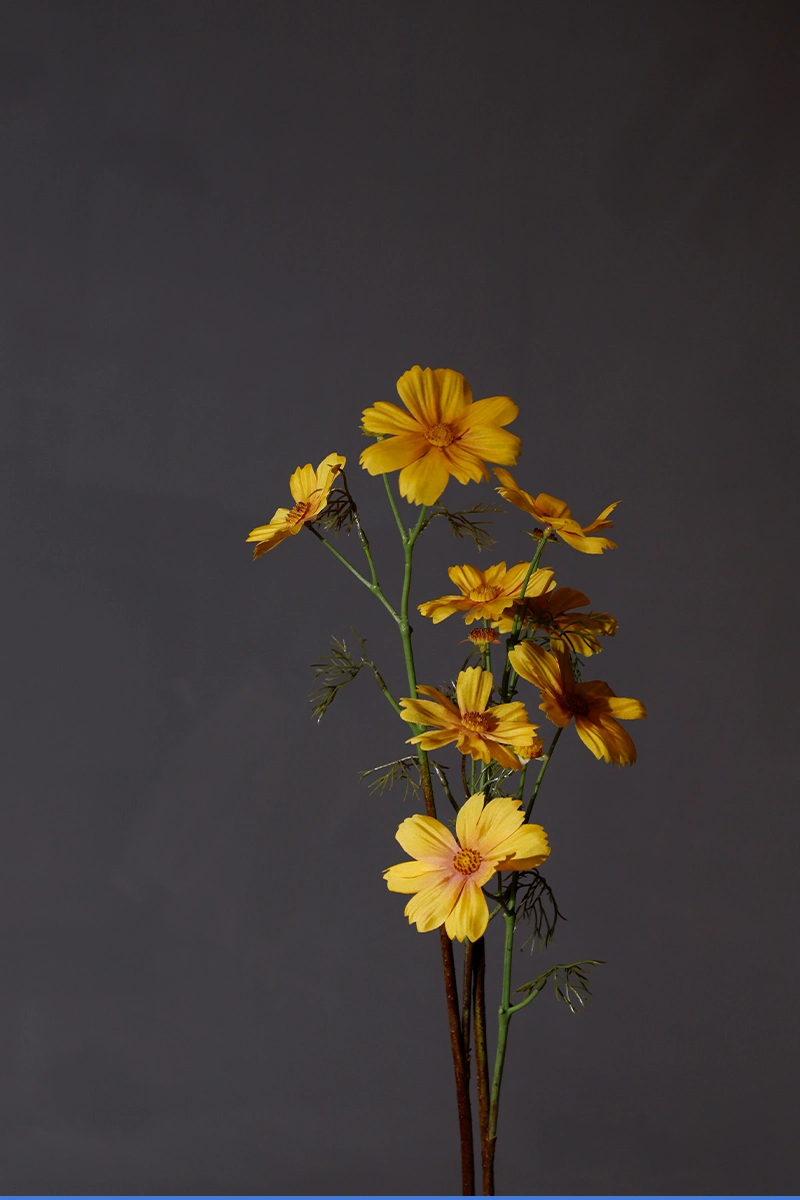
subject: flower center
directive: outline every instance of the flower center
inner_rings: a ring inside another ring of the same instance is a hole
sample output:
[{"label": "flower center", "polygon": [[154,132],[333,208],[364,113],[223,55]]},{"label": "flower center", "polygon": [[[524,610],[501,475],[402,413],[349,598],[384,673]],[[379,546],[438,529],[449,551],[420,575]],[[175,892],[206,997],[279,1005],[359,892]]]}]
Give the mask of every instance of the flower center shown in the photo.
[{"label": "flower center", "polygon": [[488,712],[479,712],[471,711],[463,714],[461,720],[464,727],[471,731],[485,733],[492,732],[497,726],[497,718],[492,714]]},{"label": "flower center", "polygon": [[478,852],[472,849],[462,849],[454,856],[453,865],[456,870],[465,875],[470,875],[477,871],[481,864],[481,857]]},{"label": "flower center", "polygon": [[587,715],[589,711],[589,702],[583,695],[573,692],[566,692],[563,697],[563,703],[566,708],[576,715]]},{"label": "flower center", "polygon": [[501,587],[484,584],[470,591],[470,599],[480,602],[484,602],[492,600],[498,596],[502,590]]},{"label": "flower center", "polygon": [[485,645],[499,643],[500,639],[497,633],[491,628],[480,627],[472,630],[468,635],[468,639],[475,645],[483,647]]},{"label": "flower center", "polygon": [[455,439],[455,434],[451,425],[444,423],[439,423],[427,429],[425,436],[428,441],[432,446],[439,447],[445,447],[451,445]]},{"label": "flower center", "polygon": [[295,525],[303,521],[311,509],[311,504],[308,502],[299,502],[287,513],[286,522],[291,525]]}]

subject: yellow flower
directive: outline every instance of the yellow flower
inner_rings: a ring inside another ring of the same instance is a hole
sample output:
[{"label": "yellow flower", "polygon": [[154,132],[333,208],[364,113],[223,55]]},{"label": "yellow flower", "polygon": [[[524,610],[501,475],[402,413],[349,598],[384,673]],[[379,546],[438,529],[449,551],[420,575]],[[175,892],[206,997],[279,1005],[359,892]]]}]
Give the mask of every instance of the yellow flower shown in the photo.
[{"label": "yellow flower", "polygon": [[372,476],[400,469],[399,484],[401,494],[414,504],[432,505],[440,498],[452,474],[461,484],[491,478],[483,459],[495,463],[515,465],[520,449],[520,438],[500,428],[515,419],[519,411],[517,405],[507,397],[498,396],[473,402],[471,390],[463,375],[451,369],[425,369],[415,366],[398,379],[397,390],[408,412],[382,400],[363,412],[363,426],[366,432],[384,436],[384,440],[368,447],[361,454],[360,463]]},{"label": "yellow flower", "polygon": [[521,762],[527,763],[532,760],[542,758],[544,749],[544,744],[542,740],[534,737],[528,744],[516,748],[516,752]]},{"label": "yellow flower", "polygon": [[468,638],[463,640],[470,642],[476,649],[483,651],[493,644],[499,644],[501,639],[495,630],[489,627],[481,626],[470,631]]},{"label": "yellow flower", "polygon": [[408,739],[409,744],[418,744],[426,751],[440,748],[455,741],[459,751],[487,763],[493,759],[508,769],[519,770],[515,747],[529,743],[536,727],[530,723],[524,705],[518,701],[487,708],[493,685],[493,675],[479,667],[472,667],[460,672],[456,685],[457,707],[442,693],[433,687],[421,686],[417,690],[434,700],[416,700],[403,697],[400,702],[405,708],[401,715],[404,720],[420,725],[434,726],[431,730]]},{"label": "yellow flower", "polygon": [[[448,568],[448,575],[460,591],[461,595],[448,595],[424,603],[418,606],[422,615],[431,618],[434,623],[439,623],[455,612],[465,612],[465,625],[479,619],[498,620],[503,612],[511,607],[519,596],[530,564],[522,561],[507,571],[505,561],[482,571],[470,565],[456,566]],[[526,588],[526,596],[538,597],[555,586],[552,569],[539,569],[533,572]]]},{"label": "yellow flower", "polygon": [[[602,650],[598,636],[614,636],[618,622],[608,613],[582,613],[574,611],[576,606],[588,604],[589,600],[585,594],[566,587],[562,587],[528,601],[524,625],[550,632],[550,651],[569,650],[587,657]],[[501,634],[511,632],[515,617],[522,607],[520,602],[514,604],[495,625]]]},{"label": "yellow flower", "polygon": [[574,718],[579,737],[597,758],[620,765],[629,765],[636,761],[636,750],[632,739],[616,718],[628,720],[643,718],[647,715],[643,704],[635,699],[617,697],[604,681],[576,682],[568,656],[560,652],[554,655],[528,640],[509,650],[509,658],[515,671],[522,677],[539,688],[543,703],[539,706],[556,726],[565,727]]},{"label": "yellow flower", "polygon": [[496,489],[500,495],[522,510],[529,513],[544,526],[549,528],[575,549],[586,553],[600,554],[606,549],[616,548],[616,544],[604,537],[586,537],[590,533],[612,527],[614,523],[606,519],[619,502],[611,503],[589,526],[583,527],[573,518],[571,511],[565,502],[545,493],[541,493],[535,498],[520,488],[509,472],[501,469],[494,472],[504,486]]},{"label": "yellow flower", "polygon": [[447,827],[433,817],[414,815],[400,824],[396,837],[401,846],[414,859],[389,868],[384,874],[389,890],[412,895],[404,911],[410,923],[416,923],[419,932],[426,932],[444,925],[450,939],[476,941],[484,934],[489,919],[488,908],[482,889],[496,871],[521,871],[539,866],[551,854],[546,833],[540,825],[524,823],[521,801],[506,797],[495,798],[484,806],[484,793],[477,793],[469,798],[459,811],[456,821],[457,842]]},{"label": "yellow flower", "polygon": [[310,463],[298,468],[290,478],[289,485],[295,504],[292,509],[278,508],[269,524],[253,528],[246,541],[258,543],[254,551],[254,559],[277,545],[287,537],[296,535],[305,524],[315,521],[327,504],[330,490],[335,478],[344,468],[346,461],[344,456],[333,453],[327,456],[314,471]]}]

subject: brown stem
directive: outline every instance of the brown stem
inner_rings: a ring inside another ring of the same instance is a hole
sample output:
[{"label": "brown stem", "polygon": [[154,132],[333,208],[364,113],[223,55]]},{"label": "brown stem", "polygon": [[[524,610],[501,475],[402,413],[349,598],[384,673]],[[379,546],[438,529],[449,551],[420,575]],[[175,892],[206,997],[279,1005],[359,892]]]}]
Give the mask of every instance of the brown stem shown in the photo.
[{"label": "brown stem", "polygon": [[[455,966],[452,943],[442,924],[440,928],[440,938],[452,1056],[454,1068],[461,1149],[462,1195],[475,1195],[474,1151],[468,1066],[462,1031]],[[426,753],[420,751],[418,756],[420,775],[427,814],[435,818],[436,812],[429,764]]]},{"label": "brown stem", "polygon": [[483,938],[475,943],[473,956],[475,1068],[477,1088],[482,1170],[483,1195],[495,1195],[493,1171],[495,1138],[490,1145],[488,1135],[490,1099],[490,1088],[486,1034],[485,981],[485,942]]},{"label": "brown stem", "polygon": [[469,940],[465,943],[463,973],[463,979],[461,999],[462,1007],[461,1019],[462,1041],[465,1053],[467,1077],[468,1081],[470,1077],[471,1012],[472,1004],[473,943]]}]

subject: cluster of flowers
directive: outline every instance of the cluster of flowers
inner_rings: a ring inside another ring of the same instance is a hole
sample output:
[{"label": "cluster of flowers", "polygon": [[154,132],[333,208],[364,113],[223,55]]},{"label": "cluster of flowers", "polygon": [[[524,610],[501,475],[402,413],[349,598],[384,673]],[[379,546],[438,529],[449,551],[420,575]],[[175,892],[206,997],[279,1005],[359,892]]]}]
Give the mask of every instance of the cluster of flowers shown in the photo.
[{"label": "cluster of flowers", "polygon": [[[644,706],[635,699],[617,697],[605,681],[578,679],[574,668],[575,656],[591,657],[602,649],[600,638],[614,635],[618,623],[608,613],[578,611],[590,602],[584,593],[556,585],[553,570],[537,566],[545,542],[559,539],[581,553],[598,554],[616,545],[600,533],[611,527],[612,503],[588,526],[579,525],[566,503],[544,492],[534,496],[521,488],[504,466],[516,465],[521,440],[503,428],[518,415],[518,407],[506,396],[473,401],[468,382],[455,370],[413,368],[400,378],[396,387],[406,409],[381,401],[363,412],[363,430],[379,439],[362,452],[359,464],[372,475],[399,472],[399,491],[411,504],[436,505],[452,476],[461,483],[491,479],[486,460],[496,465],[499,495],[533,518],[540,546],[534,562],[498,563],[483,571],[468,564],[452,566],[447,574],[458,591],[418,605],[420,613],[437,624],[459,613],[467,625],[483,622],[468,634],[483,663],[460,671],[453,700],[432,686],[417,686],[418,695],[399,699],[402,718],[422,731],[407,740],[427,753],[454,743],[461,754],[514,773],[547,756],[523,702],[512,699],[517,676],[539,690],[540,709],[559,731],[574,721],[578,737],[598,759],[624,766],[636,760],[635,744],[619,722],[646,717]],[[384,876],[390,890],[413,895],[404,912],[422,933],[444,925],[449,938],[474,942],[483,935],[490,917],[483,889],[495,872],[518,872],[540,866],[551,852],[542,826],[527,822],[521,799],[502,795],[485,802],[485,791],[476,791],[458,811],[454,833],[431,815],[415,815],[401,822],[396,839],[412,859],[389,868]],[[320,518],[347,460],[331,453],[314,470],[310,464],[297,469],[289,481],[294,506],[278,509],[270,522],[251,531],[256,558]],[[491,704],[495,683],[491,667],[491,647],[499,642],[507,635],[506,670],[499,703]]]}]

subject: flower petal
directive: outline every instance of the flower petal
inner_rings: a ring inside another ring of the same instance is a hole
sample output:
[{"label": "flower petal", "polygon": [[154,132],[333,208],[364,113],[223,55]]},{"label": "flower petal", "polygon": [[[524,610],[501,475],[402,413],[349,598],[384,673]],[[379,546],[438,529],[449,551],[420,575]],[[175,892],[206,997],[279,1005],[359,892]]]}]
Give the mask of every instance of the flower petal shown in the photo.
[{"label": "flower petal", "polygon": [[467,564],[448,567],[448,574],[452,582],[460,589],[464,596],[468,596],[477,588],[485,585],[486,581],[485,573],[479,569]]},{"label": "flower petal", "polygon": [[434,818],[423,814],[416,814],[402,821],[395,836],[402,848],[415,859],[441,866],[452,865],[452,861],[459,848],[451,832],[440,822]]},{"label": "flower petal", "polygon": [[434,371],[429,368],[422,370],[418,365],[403,374],[397,382],[397,391],[408,410],[425,429],[441,422],[439,406],[439,386]]},{"label": "flower petal", "polygon": [[430,446],[425,454],[411,462],[401,470],[399,478],[399,487],[401,495],[407,499],[409,503],[430,506],[437,501],[445,489],[449,480],[450,474],[443,452],[439,447]]},{"label": "flower petal", "polygon": [[404,433],[367,446],[362,452],[359,459],[360,465],[372,475],[381,474],[408,467],[409,464],[427,454],[429,446],[424,436],[418,433]]},{"label": "flower petal", "polygon": [[419,422],[412,414],[391,403],[380,401],[373,406],[364,410],[362,416],[365,431],[372,434],[395,435],[410,432],[423,433],[424,431]]},{"label": "flower petal", "polygon": [[382,874],[390,891],[408,894],[417,892],[443,878],[450,878],[451,871],[432,864],[415,861],[406,861],[389,868]]},{"label": "flower petal", "polygon": [[480,886],[473,877],[468,877],[462,891],[445,922],[445,928],[448,936],[462,942],[468,939],[474,942],[484,935],[489,919],[488,906]]},{"label": "flower petal", "polygon": [[479,482],[490,478],[488,469],[480,457],[464,446],[460,440],[442,448],[442,454],[448,470],[463,486],[471,482]]},{"label": "flower petal", "polygon": [[460,428],[472,430],[479,426],[491,425],[496,426],[503,426],[508,424],[518,416],[519,408],[513,400],[504,396],[498,396],[480,400],[472,404],[470,408],[463,413],[458,424]]},{"label": "flower petal", "polygon": [[521,801],[510,797],[498,797],[485,805],[474,834],[473,848],[485,858],[496,857],[506,857],[504,852],[494,855],[495,848],[502,845],[524,822],[524,814],[521,807]]},{"label": "flower petal", "polygon": [[496,847],[494,853],[498,854],[502,851],[506,854],[506,858],[496,864],[496,871],[516,870],[528,870],[537,867],[546,860],[550,853],[550,848],[545,831],[541,825],[526,823],[502,843]]},{"label": "flower petal", "polygon": [[461,846],[468,849],[473,848],[472,844],[475,830],[484,807],[484,793],[480,792],[473,795],[466,801],[459,811],[456,820],[456,835]]},{"label": "flower petal", "polygon": [[312,492],[317,488],[317,478],[312,466],[309,462],[303,467],[298,467],[289,479],[289,486],[293,498],[297,503],[307,501]]},{"label": "flower petal", "polygon": [[[521,450],[521,439],[516,435],[492,425],[479,425],[470,429],[459,438],[457,445],[462,449],[490,462],[515,465]],[[486,478],[490,478],[487,471]]]},{"label": "flower petal", "polygon": [[525,641],[512,648],[509,652],[509,660],[518,675],[542,690],[561,695],[563,688],[558,659],[531,641]]},{"label": "flower petal", "polygon": [[475,406],[472,401],[472,392],[464,376],[455,370],[438,368],[434,370],[434,376],[439,389],[438,412],[438,420],[444,423],[454,423],[462,412],[472,412]]},{"label": "flower petal", "polygon": [[620,765],[630,765],[636,761],[637,755],[633,740],[624,728],[608,714],[599,714],[586,717],[576,715],[576,729],[581,739],[597,758]]},{"label": "flower petal", "polygon": [[456,872],[452,876],[420,891],[408,902],[404,911],[410,923],[416,922],[419,933],[427,932],[442,925],[452,910],[465,884],[466,877]]},{"label": "flower petal", "polygon": [[484,712],[493,688],[493,677],[491,672],[485,671],[480,667],[471,667],[459,673],[456,688],[458,706],[462,715],[468,712]]}]

